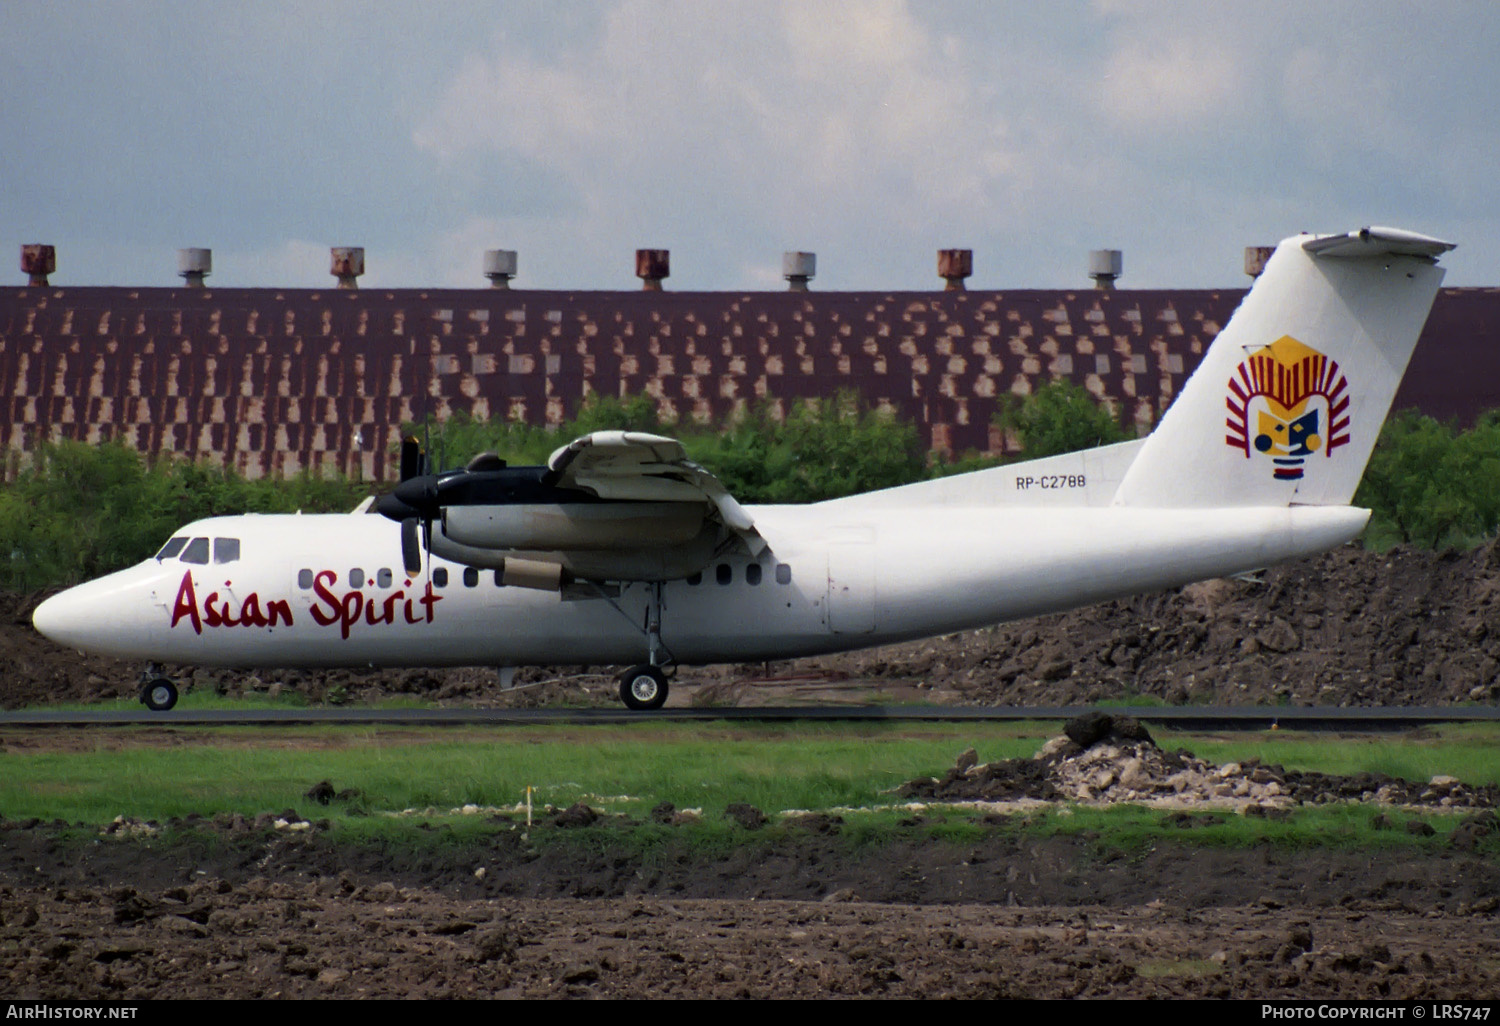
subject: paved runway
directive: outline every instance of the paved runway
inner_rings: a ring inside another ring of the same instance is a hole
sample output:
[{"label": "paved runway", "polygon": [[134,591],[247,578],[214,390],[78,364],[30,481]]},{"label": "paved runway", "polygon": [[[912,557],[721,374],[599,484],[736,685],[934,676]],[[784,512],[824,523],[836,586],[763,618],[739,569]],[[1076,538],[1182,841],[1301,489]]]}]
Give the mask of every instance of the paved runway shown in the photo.
[{"label": "paved runway", "polygon": [[587,724],[656,721],[997,721],[1064,720],[1094,711],[1132,716],[1146,723],[1185,729],[1258,730],[1277,728],[1312,730],[1403,730],[1436,722],[1500,722],[1500,707],[1485,706],[1344,708],[1340,707],[998,707],[828,706],[664,709],[651,712],[634,712],[622,708],[484,709],[449,708],[437,709],[285,708],[258,710],[119,710],[59,711],[39,710],[0,712],[0,728],[19,726],[73,727],[86,726],[236,726],[351,725],[438,726],[497,724]]}]

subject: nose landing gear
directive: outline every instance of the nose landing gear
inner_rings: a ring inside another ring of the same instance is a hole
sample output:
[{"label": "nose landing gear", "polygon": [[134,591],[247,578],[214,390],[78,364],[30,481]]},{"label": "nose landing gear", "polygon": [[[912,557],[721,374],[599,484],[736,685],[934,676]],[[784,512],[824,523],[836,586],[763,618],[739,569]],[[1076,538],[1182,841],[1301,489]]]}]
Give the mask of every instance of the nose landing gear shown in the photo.
[{"label": "nose landing gear", "polygon": [[178,699],[178,689],[172,680],[162,675],[156,664],[152,663],[142,672],[141,679],[140,702],[153,711],[164,711],[172,709]]}]

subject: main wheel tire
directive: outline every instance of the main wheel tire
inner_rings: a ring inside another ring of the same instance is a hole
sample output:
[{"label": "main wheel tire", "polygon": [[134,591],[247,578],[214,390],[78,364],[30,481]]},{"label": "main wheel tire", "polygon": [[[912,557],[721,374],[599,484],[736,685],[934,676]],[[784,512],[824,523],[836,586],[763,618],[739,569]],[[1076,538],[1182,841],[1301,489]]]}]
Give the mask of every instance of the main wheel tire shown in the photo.
[{"label": "main wheel tire", "polygon": [[659,668],[648,665],[640,665],[629,670],[620,678],[620,696],[627,708],[637,711],[649,711],[662,707],[668,695],[668,683],[666,677]]},{"label": "main wheel tire", "polygon": [[170,710],[176,704],[178,697],[178,690],[173,682],[165,678],[157,678],[144,686],[141,693],[141,700],[151,711],[163,711]]}]

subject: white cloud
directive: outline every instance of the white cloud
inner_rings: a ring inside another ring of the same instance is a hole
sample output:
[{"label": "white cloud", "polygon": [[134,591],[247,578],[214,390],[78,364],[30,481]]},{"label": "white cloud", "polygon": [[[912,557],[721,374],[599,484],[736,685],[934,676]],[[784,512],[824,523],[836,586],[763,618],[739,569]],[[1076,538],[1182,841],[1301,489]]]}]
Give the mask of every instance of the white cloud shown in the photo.
[{"label": "white cloud", "polygon": [[494,153],[518,155],[571,184],[578,211],[600,228],[639,232],[671,235],[707,224],[742,225],[739,241],[710,240],[709,249],[742,246],[757,234],[767,243],[796,248],[886,222],[906,233],[942,221],[966,224],[1012,202],[1008,194],[1019,180],[1019,158],[1001,115],[972,86],[972,68],[958,39],[929,32],[904,2],[868,4],[808,3],[714,5],[625,2],[611,10],[598,37],[542,60],[503,37],[464,61],[433,112],[414,131],[415,144],[447,163],[481,160]]},{"label": "white cloud", "polygon": [[714,5],[676,0],[449,0],[437,9],[352,0],[310,8],[286,0],[234,7],[151,0],[129,4],[12,0],[0,42],[0,138],[0,202],[13,237],[57,243],[66,281],[173,284],[174,246],[211,245],[219,269],[210,283],[328,287],[328,245],[365,244],[369,285],[479,285],[483,248],[518,248],[523,287],[632,288],[632,249],[670,247],[676,289],[779,287],[782,249],[818,251],[818,288],[932,288],[935,248],[974,247],[974,287],[1080,285],[1088,248],[1124,247],[1128,286],[1239,284],[1238,249],[1299,230],[1385,220],[1456,238],[1451,280],[1476,284],[1500,279],[1500,251],[1476,244],[1500,218],[1493,168],[1500,164],[1500,8],[1477,2],[1128,0],[1052,5],[945,0],[732,0]]},{"label": "white cloud", "polygon": [[1181,35],[1147,42],[1131,40],[1115,51],[1107,62],[1099,86],[1103,108],[1134,128],[1159,129],[1208,128],[1243,101],[1245,92],[1241,57],[1222,40],[1193,36]]},{"label": "white cloud", "polygon": [[290,238],[268,247],[245,249],[233,247],[215,248],[214,253],[214,271],[207,283],[231,287],[291,287],[312,288],[332,286],[336,281],[330,274],[331,258],[330,245],[298,238]]}]

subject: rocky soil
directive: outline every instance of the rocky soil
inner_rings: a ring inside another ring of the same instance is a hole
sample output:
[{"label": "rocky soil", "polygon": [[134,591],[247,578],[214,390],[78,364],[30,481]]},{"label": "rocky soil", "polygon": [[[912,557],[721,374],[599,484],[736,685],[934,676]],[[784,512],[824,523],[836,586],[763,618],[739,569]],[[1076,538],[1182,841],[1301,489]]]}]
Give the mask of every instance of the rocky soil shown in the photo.
[{"label": "rocky soil", "polygon": [[[235,880],[211,876],[159,889],[77,885],[0,890],[0,987],[8,997],[135,1001],[149,998],[464,997],[918,998],[1187,997],[1495,1000],[1500,990],[1494,917],[1486,914],[1438,915],[1381,898],[1310,904],[1261,895],[1217,907],[1097,902],[1035,908],[974,903],[934,905],[895,898],[828,901],[626,897],[466,898],[433,886],[364,882],[276,862],[264,873]],[[1082,853],[1054,846],[1020,858],[982,847],[973,854],[1032,875],[1072,866]],[[1160,875],[1195,871],[1194,865],[1155,859],[1136,871]]]},{"label": "rocky soil", "polygon": [[1156,696],[1170,704],[1429,705],[1500,700],[1500,550],[1492,544],[1468,553],[1438,553],[1402,548],[1379,555],[1353,546],[1264,572],[1256,582],[1222,579],[981,631],[823,661],[831,670],[874,679],[921,679],[935,693],[963,703],[1043,706],[1083,704],[1140,695]]},{"label": "rocky soil", "polygon": [[1145,727],[1132,717],[1092,712],[1068,721],[1064,733],[1048,742],[1034,757],[979,765],[973,749],[964,752],[944,777],[911,780],[900,791],[901,796],[926,801],[967,801],[1002,802],[1020,800],[1106,805],[1121,802],[1180,809],[1228,808],[1246,816],[1278,817],[1294,806],[1356,801],[1377,806],[1453,811],[1482,810],[1460,833],[1469,843],[1500,832],[1493,809],[1500,805],[1500,785],[1470,785],[1448,775],[1417,782],[1372,772],[1346,776],[1292,770],[1254,760],[1217,765],[1181,749],[1167,751],[1158,747]]}]

